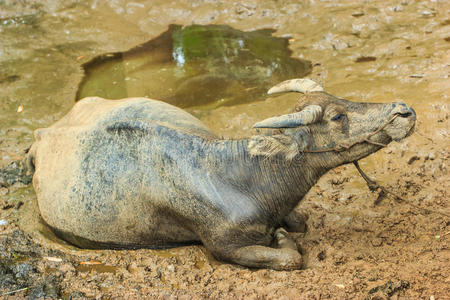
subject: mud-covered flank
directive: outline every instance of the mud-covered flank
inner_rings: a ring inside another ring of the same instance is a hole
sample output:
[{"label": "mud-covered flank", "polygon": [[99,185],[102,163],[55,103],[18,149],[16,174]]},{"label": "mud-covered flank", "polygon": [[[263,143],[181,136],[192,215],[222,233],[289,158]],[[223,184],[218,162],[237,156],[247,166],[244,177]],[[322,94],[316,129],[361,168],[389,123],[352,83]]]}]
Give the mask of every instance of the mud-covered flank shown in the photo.
[{"label": "mud-covered flank", "polygon": [[[418,117],[416,132],[402,143],[395,143],[359,163],[364,170],[414,205],[386,198],[374,206],[377,195],[370,193],[353,166],[344,166],[328,174],[311,190],[298,210],[308,215],[307,233],[294,236],[304,255],[305,269],[291,272],[264,270],[257,271],[217,262],[200,245],[161,251],[85,251],[70,246],[55,237],[40,222],[33,188],[18,183],[11,187],[0,187],[0,253],[2,268],[0,272],[1,294],[10,293],[10,299],[29,297],[120,298],[234,299],[239,298],[302,299],[445,299],[449,298],[449,218],[435,212],[449,213],[449,117],[448,60],[449,32],[448,1],[318,1],[312,2],[251,0],[240,3],[225,1],[88,1],[3,1],[0,10],[0,167],[4,168],[20,158],[33,141],[32,130],[52,125],[73,107],[77,88],[83,76],[81,65],[102,54],[123,52],[161,35],[172,24],[226,24],[243,31],[276,28],[275,37],[290,36],[291,55],[312,61],[313,69],[309,76],[321,82],[327,91],[348,99],[375,102],[403,101],[415,109]],[[267,99],[257,104],[222,107],[207,112],[191,109],[217,134],[232,137],[250,135],[249,126],[265,118],[289,112],[298,96],[293,94]],[[28,278],[22,276],[29,269]]]},{"label": "mud-covered flank", "polygon": [[[40,213],[44,221],[59,232],[68,236],[66,239],[76,245],[91,248],[100,248],[109,243],[113,249],[117,245],[129,248],[149,247],[157,248],[198,239],[185,225],[171,220],[176,217],[170,207],[178,205],[177,189],[182,190],[184,185],[189,185],[188,177],[191,173],[188,164],[179,158],[184,158],[188,161],[199,160],[205,156],[205,150],[197,146],[199,137],[210,139],[215,137],[200,121],[184,111],[160,101],[154,101],[143,98],[130,98],[125,100],[111,101],[95,97],[91,97],[78,102],[66,116],[48,128],[37,130],[35,134],[36,140],[29,152],[35,167],[33,182],[36,192]],[[91,245],[77,242],[78,237],[92,241]],[[201,214],[197,214],[185,218],[199,219]],[[188,197],[187,193],[179,196]],[[179,210],[187,209],[186,205]],[[174,174],[178,171],[183,174]]]},{"label": "mud-covered flank", "polygon": [[124,52],[104,54],[83,65],[85,75],[77,92],[77,100],[89,96],[97,96],[109,99],[117,99],[142,96],[159,99],[180,107],[205,106],[212,108],[221,106],[260,101],[264,98],[266,87],[290,78],[304,76],[311,72],[311,62],[291,57],[292,52],[288,47],[288,39],[272,36],[275,30],[267,29],[246,32],[224,25],[192,25],[184,27],[180,25],[171,25],[168,30],[152,40]]}]

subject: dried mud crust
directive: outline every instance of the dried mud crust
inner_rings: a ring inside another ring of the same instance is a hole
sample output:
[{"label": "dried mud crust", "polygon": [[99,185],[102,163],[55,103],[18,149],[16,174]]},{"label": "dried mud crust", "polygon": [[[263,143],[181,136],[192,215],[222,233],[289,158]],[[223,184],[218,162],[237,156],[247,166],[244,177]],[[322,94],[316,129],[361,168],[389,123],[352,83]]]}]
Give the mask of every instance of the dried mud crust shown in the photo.
[{"label": "dried mud crust", "polygon": [[[157,1],[130,4],[123,1],[114,1],[109,8],[97,1],[77,5],[69,1],[48,1],[38,6],[21,7],[21,1],[6,1],[2,8],[2,33],[7,51],[0,53],[0,62],[9,73],[0,74],[0,97],[0,110],[8,114],[8,121],[16,112],[18,104],[24,103],[23,117],[27,122],[12,121],[0,129],[0,166],[6,166],[31,143],[31,127],[51,124],[73,105],[74,87],[82,75],[77,72],[80,63],[99,53],[124,50],[158,35],[170,23],[228,24],[244,30],[276,27],[279,35],[292,34],[291,47],[295,54],[314,61],[315,68],[311,77],[321,80],[334,94],[354,100],[389,101],[386,97],[401,97],[418,112],[418,131],[401,144],[395,143],[360,163],[367,174],[406,199],[414,206],[387,198],[374,206],[377,195],[369,191],[353,167],[349,165],[335,169],[321,179],[297,209],[308,216],[306,233],[293,235],[305,261],[305,269],[288,272],[250,269],[217,261],[200,245],[160,251],[145,250],[123,251],[89,251],[76,249],[42,235],[19,224],[35,221],[39,216],[23,213],[30,207],[36,207],[34,192],[20,184],[0,189],[0,298],[8,299],[44,297],[118,299],[126,298],[187,299],[193,298],[232,299],[432,299],[448,299],[450,282],[449,169],[448,67],[445,62],[448,57],[448,17],[441,1],[383,1],[363,4],[352,0],[301,4],[297,1],[286,2],[250,1],[245,3],[215,1],[196,6],[187,1]],[[201,119],[218,132],[232,136],[245,134],[251,124],[273,114],[277,106],[288,100],[262,104],[215,110]],[[58,104],[50,106],[38,101],[47,110],[34,116],[27,114],[28,105],[32,106],[34,97]],[[36,90],[44,84],[30,82],[41,76],[42,69],[48,68],[45,79],[51,88],[30,94],[24,87],[31,85]],[[62,77],[58,70],[69,71],[72,77]],[[14,18],[23,15],[37,15],[35,19]],[[16,48],[31,44],[38,50]],[[24,66],[12,64],[25,57]],[[59,55],[53,47],[64,50],[65,55]],[[52,25],[64,21],[63,28]],[[98,42],[83,46],[86,40]],[[112,19],[121,19],[114,24],[108,23]],[[36,122],[40,124],[27,127],[30,122]]]}]

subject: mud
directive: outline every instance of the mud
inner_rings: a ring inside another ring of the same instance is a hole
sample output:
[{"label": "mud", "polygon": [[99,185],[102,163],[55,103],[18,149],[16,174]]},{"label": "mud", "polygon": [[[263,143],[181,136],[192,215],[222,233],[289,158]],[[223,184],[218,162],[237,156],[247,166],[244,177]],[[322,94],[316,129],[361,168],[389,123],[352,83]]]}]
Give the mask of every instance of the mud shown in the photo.
[{"label": "mud", "polygon": [[[319,1],[300,3],[296,1],[198,2],[167,2],[85,1],[72,3],[68,1],[25,2],[0,1],[0,167],[4,168],[21,157],[33,140],[32,131],[36,128],[48,126],[67,112],[74,102],[77,87],[82,78],[81,64],[103,53],[124,51],[153,38],[167,30],[169,24],[226,24],[245,31],[276,27],[275,36],[289,36],[294,57],[312,61],[313,67],[311,77],[321,82],[330,93],[353,100],[386,102],[401,100],[414,107],[418,116],[417,132],[401,143],[395,143],[360,162],[360,166],[371,176],[403,197],[407,202],[384,197],[376,206],[377,193],[370,193],[352,165],[335,169],[322,178],[297,209],[308,216],[306,233],[293,234],[304,256],[305,269],[291,272],[249,269],[216,261],[202,246],[190,246],[161,251],[143,250],[123,251],[89,251],[75,248],[59,240],[40,222],[34,191],[23,183],[0,187],[0,298],[47,297],[112,299],[121,298],[195,299],[199,298],[340,299],[448,299],[450,246],[449,174],[449,82],[449,27],[448,4],[444,1],[396,1],[362,2],[352,0],[336,2]],[[254,133],[250,128],[253,123],[273,115],[287,112],[296,100],[296,95],[288,94],[260,102],[206,110],[189,109],[219,134],[227,137],[246,136]]]}]

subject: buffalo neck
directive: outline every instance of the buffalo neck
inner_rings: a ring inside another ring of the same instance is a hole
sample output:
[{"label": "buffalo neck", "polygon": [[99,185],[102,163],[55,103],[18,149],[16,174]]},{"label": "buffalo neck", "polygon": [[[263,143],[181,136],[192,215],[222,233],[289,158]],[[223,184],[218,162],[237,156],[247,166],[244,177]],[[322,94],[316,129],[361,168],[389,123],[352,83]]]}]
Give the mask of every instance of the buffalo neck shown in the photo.
[{"label": "buffalo neck", "polygon": [[305,153],[300,153],[292,159],[288,160],[280,155],[269,157],[260,155],[254,156],[249,153],[248,146],[250,139],[240,139],[238,140],[216,140],[208,143],[209,150],[208,161],[214,161],[216,171],[220,179],[249,197],[242,201],[253,201],[269,216],[278,222],[292,210],[321,176],[334,166],[328,161],[327,154]]}]

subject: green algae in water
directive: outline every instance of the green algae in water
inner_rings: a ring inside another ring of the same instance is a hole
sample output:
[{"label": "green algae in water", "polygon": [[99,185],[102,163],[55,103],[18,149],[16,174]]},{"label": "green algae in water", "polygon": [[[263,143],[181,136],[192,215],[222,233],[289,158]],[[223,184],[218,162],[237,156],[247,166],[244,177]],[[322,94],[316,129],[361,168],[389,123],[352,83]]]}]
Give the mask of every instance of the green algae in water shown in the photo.
[{"label": "green algae in water", "polygon": [[80,84],[76,100],[89,96],[98,96],[110,99],[119,99],[129,97],[147,97],[164,101],[183,108],[196,106],[213,107],[245,103],[262,100],[268,88],[286,79],[302,77],[311,72],[311,62],[292,58],[287,39],[272,36],[273,30],[268,29],[249,32],[240,31],[224,25],[193,25],[184,27],[177,25],[171,25],[168,30],[152,40],[127,51],[102,55],[83,65],[85,76]]}]

